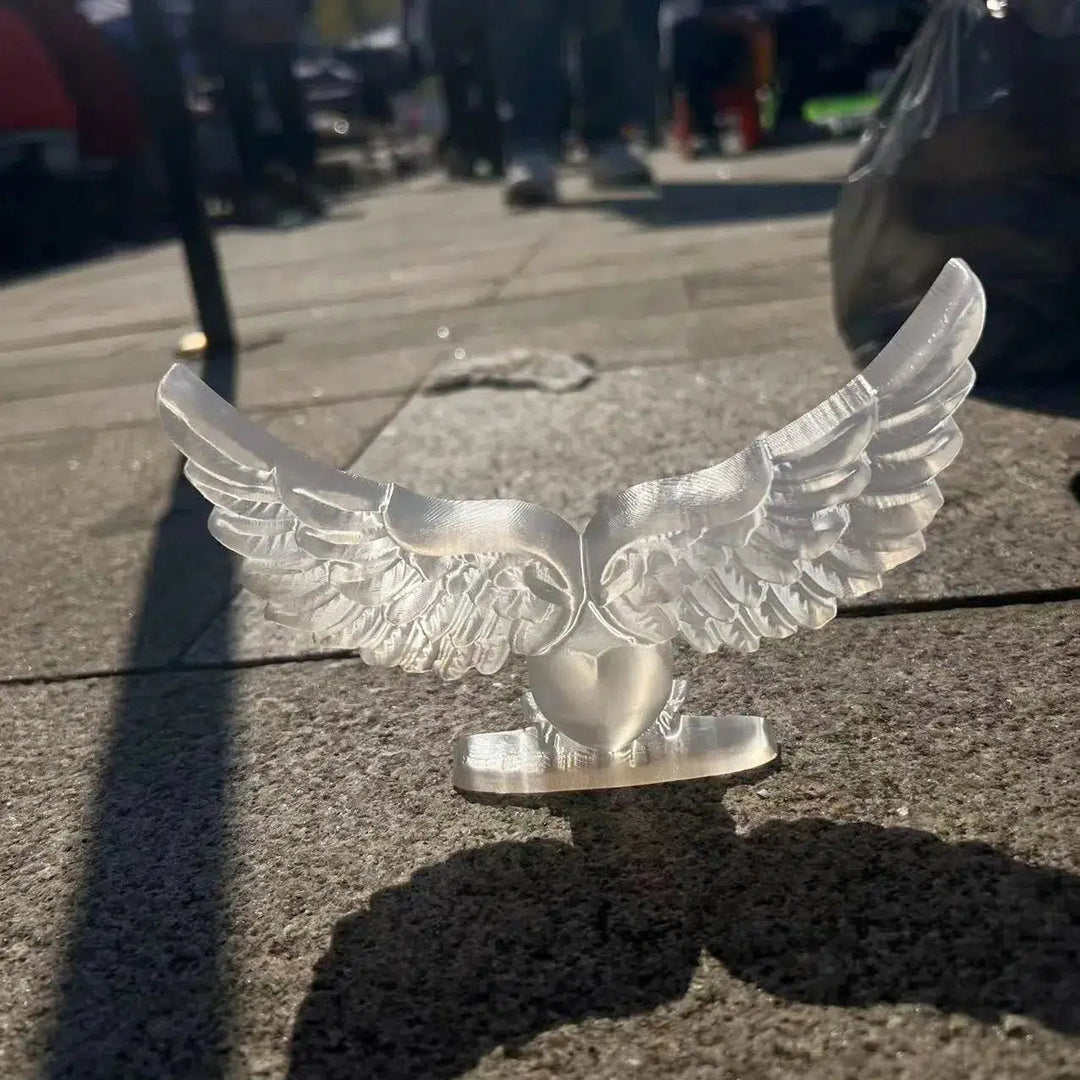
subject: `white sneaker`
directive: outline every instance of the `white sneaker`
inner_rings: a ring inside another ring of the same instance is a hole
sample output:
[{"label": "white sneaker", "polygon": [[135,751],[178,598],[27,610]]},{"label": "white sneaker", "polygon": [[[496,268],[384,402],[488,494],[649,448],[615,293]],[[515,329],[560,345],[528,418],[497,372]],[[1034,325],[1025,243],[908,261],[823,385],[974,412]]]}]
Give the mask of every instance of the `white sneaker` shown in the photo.
[{"label": "white sneaker", "polygon": [[508,205],[521,207],[549,205],[557,202],[556,168],[554,159],[551,155],[541,152],[532,152],[513,157],[506,174],[504,197]]},{"label": "white sneaker", "polygon": [[589,176],[594,187],[603,188],[638,186],[644,186],[652,183],[652,174],[646,161],[636,152],[623,142],[612,142],[592,156],[589,163]]}]

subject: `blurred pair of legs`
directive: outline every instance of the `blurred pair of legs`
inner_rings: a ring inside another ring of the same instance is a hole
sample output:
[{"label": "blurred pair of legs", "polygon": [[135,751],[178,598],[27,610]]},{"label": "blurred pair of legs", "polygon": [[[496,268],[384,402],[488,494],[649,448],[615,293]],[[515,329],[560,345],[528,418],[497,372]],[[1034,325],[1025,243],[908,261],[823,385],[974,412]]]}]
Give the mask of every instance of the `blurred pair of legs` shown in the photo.
[{"label": "blurred pair of legs", "polygon": [[669,83],[673,94],[681,94],[684,98],[694,136],[713,148],[720,134],[717,122],[716,92],[733,84],[749,58],[746,39],[738,34],[719,29],[705,16],[690,16],[676,20],[671,27],[668,54],[670,58]]},{"label": "blurred pair of legs", "polygon": [[[267,199],[268,173],[272,165],[279,163],[291,171],[293,184],[289,199],[313,213],[321,212],[322,205],[313,188],[316,159],[316,139],[310,127],[302,91],[293,71],[294,47],[288,43],[256,46],[234,46],[221,49],[219,66],[223,80],[223,96],[233,135],[250,216],[265,216],[259,204]],[[278,133],[269,137],[260,128],[256,89],[261,82],[278,123]]]},{"label": "blurred pair of legs", "polygon": [[446,111],[446,125],[442,141],[442,159],[449,175],[458,179],[473,176],[480,162],[486,161],[495,175],[503,174],[503,147],[489,29],[489,0],[430,0],[427,33],[434,68],[440,80]]},{"label": "blurred pair of legs", "polygon": [[509,163],[506,179],[507,201],[519,205],[553,202],[556,198],[555,165],[559,157],[566,116],[566,59],[569,51],[574,57],[580,133],[590,155],[590,176],[599,187],[649,183],[651,179],[646,163],[623,142],[623,131],[632,114],[627,86],[632,72],[628,71],[629,41],[624,21],[624,0],[489,0],[491,52],[499,95],[505,153]]},{"label": "blurred pair of legs", "polygon": [[646,164],[624,145],[621,132],[631,116],[628,36],[623,21],[625,1],[641,6],[642,0],[430,0],[429,31],[434,63],[442,78],[448,112],[447,149],[462,162],[450,170],[466,175],[476,159],[486,158],[498,172],[505,161],[507,201],[519,205],[551,202],[556,198],[555,169],[568,123],[569,79],[567,57],[572,52],[576,61],[576,90],[580,132],[590,152],[594,180],[606,184],[648,183],[650,178]]}]

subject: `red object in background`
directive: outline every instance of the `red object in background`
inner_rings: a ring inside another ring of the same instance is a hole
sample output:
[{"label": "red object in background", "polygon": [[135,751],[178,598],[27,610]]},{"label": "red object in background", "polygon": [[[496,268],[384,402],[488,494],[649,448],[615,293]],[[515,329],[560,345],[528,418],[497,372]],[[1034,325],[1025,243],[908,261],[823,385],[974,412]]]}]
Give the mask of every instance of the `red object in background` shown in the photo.
[{"label": "red object in background", "polygon": [[717,92],[715,99],[718,113],[733,118],[737,124],[745,149],[749,150],[758,146],[762,138],[762,128],[760,120],[760,109],[755,89],[728,89]]},{"label": "red object in background", "polygon": [[[712,93],[717,115],[735,122],[745,150],[752,150],[761,144],[764,135],[757,93],[774,83],[776,67],[776,49],[775,28],[768,22],[749,22],[739,19],[734,22],[722,12],[716,12],[712,19],[718,28],[728,33],[733,30],[746,40],[748,62],[734,85],[716,87]],[[691,153],[694,133],[686,99],[679,95],[673,103],[672,136],[676,149],[687,155]]]},{"label": "red object in background", "polygon": [[75,106],[80,153],[83,157],[111,160],[128,160],[140,156],[146,144],[147,136],[134,78],[110,42],[74,8],[69,0],[2,0],[5,6],[15,10],[33,30],[51,57]]},{"label": "red object in background", "polygon": [[46,131],[75,131],[77,127],[76,108],[65,88],[61,75],[42,43],[26,21],[10,10],[0,7],[0,134]]},{"label": "red object in background", "polygon": [[[717,114],[730,117],[735,121],[745,149],[752,150],[761,143],[763,134],[756,91],[749,88],[730,88],[715,91],[714,98]],[[673,104],[672,139],[680,153],[688,154],[692,151],[693,131],[688,106],[684,95],[678,94]]]}]

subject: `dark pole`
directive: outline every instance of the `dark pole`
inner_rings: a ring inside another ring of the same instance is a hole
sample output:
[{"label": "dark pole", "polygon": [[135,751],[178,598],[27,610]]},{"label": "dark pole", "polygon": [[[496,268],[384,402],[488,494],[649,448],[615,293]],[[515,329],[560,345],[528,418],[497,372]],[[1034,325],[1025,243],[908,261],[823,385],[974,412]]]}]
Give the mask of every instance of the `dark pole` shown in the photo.
[{"label": "dark pole", "polygon": [[236,349],[230,310],[217,250],[199,189],[195,130],[186,102],[186,93],[177,47],[157,0],[132,0],[132,14],[142,68],[141,82],[150,120],[158,139],[176,222],[185,251],[189,278],[202,332],[206,337],[206,359],[232,359]]}]

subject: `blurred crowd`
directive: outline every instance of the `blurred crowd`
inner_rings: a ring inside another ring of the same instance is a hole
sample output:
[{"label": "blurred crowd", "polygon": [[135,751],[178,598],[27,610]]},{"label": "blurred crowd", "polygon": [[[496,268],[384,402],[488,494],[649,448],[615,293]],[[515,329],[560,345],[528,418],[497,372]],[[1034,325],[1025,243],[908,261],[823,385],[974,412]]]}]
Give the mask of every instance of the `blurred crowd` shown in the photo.
[{"label": "blurred crowd", "polygon": [[[0,0],[0,269],[9,271],[101,250],[103,246],[151,240],[172,231],[168,195],[155,134],[159,119],[148,112],[152,83],[161,75],[146,64],[131,0]],[[409,120],[395,112],[396,97],[411,78],[398,32],[390,44],[359,35],[330,48],[312,30],[313,4],[307,0],[149,0],[155,3],[182,76],[182,96],[195,133],[197,167],[207,201],[236,222],[263,226],[322,214],[326,200],[315,179],[320,142],[334,142],[362,146],[408,133]]]},{"label": "blurred crowd", "polygon": [[555,164],[573,144],[584,149],[592,181],[602,186],[648,182],[644,151],[657,145],[666,131],[683,153],[742,152],[768,140],[807,134],[806,105],[816,98],[870,93],[881,85],[914,35],[926,11],[920,0],[863,3],[858,0],[493,0],[406,0],[406,36],[418,65],[438,75],[449,115],[441,153],[449,175],[466,178],[481,170],[504,176],[507,201],[520,204],[551,202],[555,197]]},{"label": "blurred crowd", "polygon": [[[321,143],[383,145],[393,157],[407,141],[436,127],[438,161],[452,178],[501,177],[508,202],[526,206],[555,200],[557,163],[569,153],[583,154],[590,177],[599,187],[649,183],[648,153],[667,133],[684,154],[744,151],[805,127],[807,102],[830,95],[872,92],[906,47],[924,14],[920,0],[403,0],[393,23],[330,42],[316,32],[319,0],[155,0],[180,58],[204,186],[239,223],[272,224],[286,212],[317,218],[326,206],[316,170]],[[150,238],[169,228],[166,196],[144,92],[156,73],[145,68],[129,0],[0,0],[0,250],[8,264],[73,253],[101,244]]]}]

